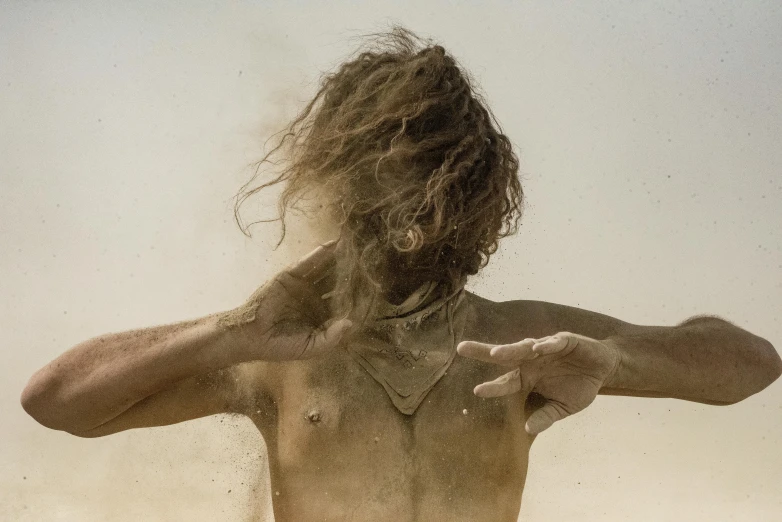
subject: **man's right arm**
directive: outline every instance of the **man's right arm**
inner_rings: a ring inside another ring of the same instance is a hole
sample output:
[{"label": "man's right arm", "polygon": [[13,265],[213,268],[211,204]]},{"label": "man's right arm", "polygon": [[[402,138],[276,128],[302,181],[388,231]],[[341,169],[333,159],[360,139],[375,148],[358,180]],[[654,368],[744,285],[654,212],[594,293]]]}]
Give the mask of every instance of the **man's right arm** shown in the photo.
[{"label": "man's right arm", "polygon": [[213,414],[238,411],[236,364],[253,359],[239,330],[219,327],[217,314],[191,321],[99,336],[76,345],[33,375],[22,394],[22,405],[29,414],[45,426],[85,437],[94,437],[132,428],[170,424]]},{"label": "man's right arm", "polygon": [[[245,304],[234,310],[186,322],[100,336],[77,345],[34,374],[20,398],[24,409],[44,426],[86,437],[100,436],[132,428],[164,425],[223,412],[242,412],[243,397],[238,390],[247,390],[240,372],[248,361],[285,361],[319,356],[336,347],[351,325],[346,319],[330,321],[328,307],[323,297],[330,283],[327,275],[334,262],[334,242],[317,249],[283,271],[253,294]],[[254,363],[254,370],[246,372],[253,388],[248,394],[269,393],[267,380],[258,377],[258,363]]]}]

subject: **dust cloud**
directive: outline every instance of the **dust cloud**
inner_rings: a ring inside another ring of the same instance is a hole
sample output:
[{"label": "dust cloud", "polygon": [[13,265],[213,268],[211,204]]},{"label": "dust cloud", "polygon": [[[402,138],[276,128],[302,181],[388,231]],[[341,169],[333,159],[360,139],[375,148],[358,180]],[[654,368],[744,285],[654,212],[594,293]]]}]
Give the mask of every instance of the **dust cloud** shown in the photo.
[{"label": "dust cloud", "polygon": [[[248,418],[221,416],[96,439],[81,439],[40,427],[22,411],[17,398],[30,374],[67,348],[94,335],[199,317],[238,306],[279,269],[333,235],[333,230],[308,228],[305,217],[291,215],[286,240],[277,250],[278,224],[254,226],[252,241],[243,237],[232,220],[231,197],[248,176],[247,166],[260,157],[262,141],[305,102],[317,76],[353,50],[355,34],[383,28],[387,16],[443,43],[479,80],[495,113],[519,149],[528,204],[520,235],[507,239],[486,270],[467,287],[490,299],[537,299],[583,307],[641,324],[673,324],[700,312],[720,315],[782,347],[782,233],[778,226],[781,201],[778,86],[782,83],[782,10],[770,3],[697,2],[684,5],[618,2],[454,5],[435,0],[415,3],[207,3],[5,2],[0,9],[0,235],[0,342],[4,348],[1,385],[0,518],[19,521],[268,520],[271,497],[263,441]],[[776,484],[781,484],[782,381],[736,406],[717,408],[680,401],[601,397],[589,409],[551,429],[533,448],[520,519],[528,521],[639,520],[771,520],[782,510]],[[272,191],[243,209],[248,218],[274,216]]]}]

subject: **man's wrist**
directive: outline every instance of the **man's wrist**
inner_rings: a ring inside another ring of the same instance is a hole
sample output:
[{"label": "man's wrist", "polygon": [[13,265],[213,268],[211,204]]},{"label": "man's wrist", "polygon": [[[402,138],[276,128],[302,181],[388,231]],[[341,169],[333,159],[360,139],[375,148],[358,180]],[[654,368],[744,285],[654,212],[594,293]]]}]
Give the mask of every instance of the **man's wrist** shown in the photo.
[{"label": "man's wrist", "polygon": [[226,313],[220,313],[210,317],[210,326],[212,330],[213,348],[213,355],[227,366],[258,359],[256,333],[250,326],[253,322],[236,322],[228,324],[225,320]]},{"label": "man's wrist", "polygon": [[601,341],[611,355],[612,359],[615,361],[612,369],[604,382],[603,386],[609,388],[618,388],[621,381],[621,375],[626,366],[625,361],[625,355],[620,344],[616,338],[609,338]]}]

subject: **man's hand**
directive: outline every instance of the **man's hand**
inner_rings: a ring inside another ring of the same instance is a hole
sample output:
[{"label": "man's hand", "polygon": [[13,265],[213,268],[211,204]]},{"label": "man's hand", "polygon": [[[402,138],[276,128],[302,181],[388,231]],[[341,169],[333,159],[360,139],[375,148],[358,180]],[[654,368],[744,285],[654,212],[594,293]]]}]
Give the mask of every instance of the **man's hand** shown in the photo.
[{"label": "man's hand", "polygon": [[348,319],[332,320],[328,302],[322,297],[330,291],[329,285],[333,285],[333,278],[329,277],[335,265],[334,253],[336,242],[332,241],[316,249],[278,274],[269,282],[257,290],[243,306],[222,315],[217,322],[220,327],[238,328],[250,359],[273,361],[305,359],[320,355],[334,348],[352,325]]},{"label": "man's hand", "polygon": [[566,332],[561,332],[554,335],[536,339],[525,339],[516,343],[504,345],[494,345],[470,341],[461,342],[456,349],[460,355],[513,368],[515,369],[492,381],[480,384],[473,390],[477,396],[486,398],[503,396],[520,392],[526,397],[530,392],[536,392],[546,399],[545,404],[528,418],[525,428],[528,433],[535,435],[547,429],[555,422],[584,409],[592,403],[601,388],[618,369],[620,361],[619,351],[609,343]]}]

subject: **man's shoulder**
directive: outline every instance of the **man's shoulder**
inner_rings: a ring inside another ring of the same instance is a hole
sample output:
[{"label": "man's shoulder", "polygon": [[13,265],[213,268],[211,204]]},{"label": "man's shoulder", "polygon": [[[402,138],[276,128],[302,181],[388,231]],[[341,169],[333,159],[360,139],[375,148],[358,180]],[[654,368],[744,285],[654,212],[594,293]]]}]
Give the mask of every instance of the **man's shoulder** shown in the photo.
[{"label": "man's shoulder", "polygon": [[537,300],[515,300],[499,302],[493,301],[468,292],[468,296],[473,310],[474,323],[479,330],[503,332],[503,336],[514,335],[519,339],[526,338],[537,338],[563,331],[567,331],[601,339],[613,334],[629,324],[608,315],[572,306]]},{"label": "man's shoulder", "polygon": [[467,297],[474,308],[493,317],[503,318],[509,315],[518,316],[519,313],[523,313],[533,318],[542,319],[551,310],[559,305],[543,301],[531,300],[522,300],[494,301],[481,296],[472,292],[466,291]]},{"label": "man's shoulder", "polygon": [[556,328],[556,312],[559,305],[542,301],[530,300],[492,301],[471,292],[466,292],[471,308],[471,325],[473,330],[498,338],[497,342],[504,342],[529,337],[537,338],[553,333]]}]

